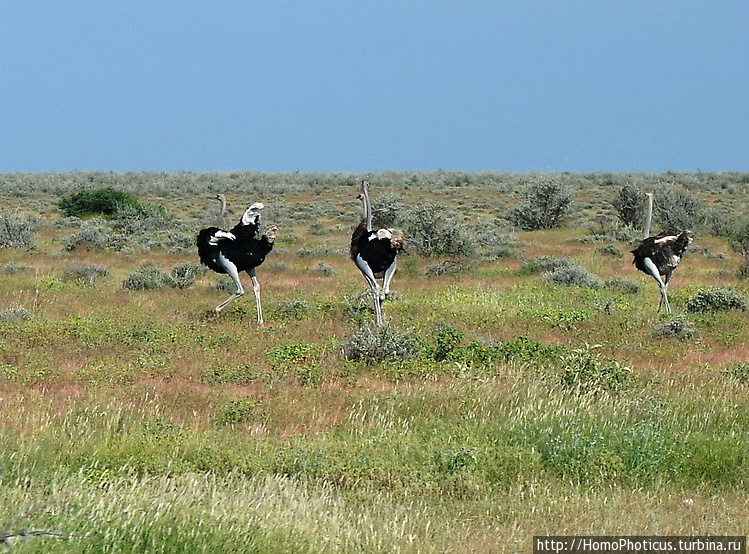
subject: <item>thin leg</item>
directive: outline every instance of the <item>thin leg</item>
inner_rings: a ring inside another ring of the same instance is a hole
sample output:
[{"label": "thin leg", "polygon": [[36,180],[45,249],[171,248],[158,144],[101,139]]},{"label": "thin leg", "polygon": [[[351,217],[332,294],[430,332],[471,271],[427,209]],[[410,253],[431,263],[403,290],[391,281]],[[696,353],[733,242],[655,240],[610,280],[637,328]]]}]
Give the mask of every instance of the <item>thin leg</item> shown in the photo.
[{"label": "thin leg", "polygon": [[375,309],[377,321],[377,325],[380,326],[383,324],[382,316],[381,297],[380,287],[371,269],[364,259],[357,255],[356,263],[369,285],[372,293]]},{"label": "thin leg", "polygon": [[393,261],[390,267],[388,267],[385,273],[383,281],[383,286],[381,295],[381,299],[384,300],[389,293],[390,283],[396,271],[397,259]]},{"label": "thin leg", "polygon": [[215,311],[217,318],[221,311],[231,302],[244,294],[244,290],[240,280],[236,266],[227,260],[224,259],[224,268],[226,269],[227,273],[233,281],[236,287],[236,292],[226,300],[216,307]]},{"label": "thin leg", "polygon": [[256,276],[255,269],[253,268],[247,271],[250,276],[253,284],[253,290],[255,295],[257,311],[257,321],[258,325],[263,325],[263,318],[261,305],[260,294],[260,284]]},{"label": "thin leg", "polygon": [[665,274],[663,292],[663,298],[665,305],[666,313],[670,313],[671,311],[667,296],[668,286],[672,276],[672,272]]},{"label": "thin leg", "polygon": [[643,264],[647,270],[647,273],[655,279],[659,287],[661,295],[658,310],[660,313],[661,308],[665,306],[665,312],[670,313],[670,308],[667,297],[667,289],[666,285],[661,278],[660,274],[654,262],[649,258],[645,258]]}]

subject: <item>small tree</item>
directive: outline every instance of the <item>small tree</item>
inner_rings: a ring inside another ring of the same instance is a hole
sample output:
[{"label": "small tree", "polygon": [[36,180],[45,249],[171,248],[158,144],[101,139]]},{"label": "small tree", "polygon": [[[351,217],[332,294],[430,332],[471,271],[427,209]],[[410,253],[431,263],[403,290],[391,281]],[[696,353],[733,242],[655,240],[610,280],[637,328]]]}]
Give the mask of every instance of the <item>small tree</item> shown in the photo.
[{"label": "small tree", "polygon": [[560,225],[561,221],[567,213],[572,202],[572,194],[568,187],[559,182],[551,181],[539,181],[530,184],[526,193],[525,199],[511,210],[508,218],[512,224],[524,230],[552,229]]},{"label": "small tree", "polygon": [[685,190],[672,188],[659,192],[656,198],[654,209],[654,216],[660,224],[663,230],[674,234],[687,229],[693,229],[705,219],[705,211],[701,202]]},{"label": "small tree", "polygon": [[457,255],[470,255],[475,251],[476,242],[470,235],[465,223],[455,214],[447,210],[444,206],[427,203],[416,205],[409,211],[404,222],[404,230],[406,235],[407,247],[413,246],[422,254],[426,256]]},{"label": "small tree", "polygon": [[617,213],[620,222],[631,227],[636,227],[642,224],[645,198],[644,194],[634,185],[627,183],[621,187],[612,203]]}]

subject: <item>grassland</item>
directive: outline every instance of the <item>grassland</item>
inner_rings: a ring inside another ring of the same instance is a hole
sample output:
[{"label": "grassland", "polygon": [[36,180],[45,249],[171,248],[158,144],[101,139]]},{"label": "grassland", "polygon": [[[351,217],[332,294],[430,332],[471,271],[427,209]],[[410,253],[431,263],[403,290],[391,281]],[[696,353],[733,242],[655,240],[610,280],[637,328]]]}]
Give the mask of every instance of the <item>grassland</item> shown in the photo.
[{"label": "grassland", "polygon": [[[347,256],[348,239],[361,214],[354,175],[182,174],[0,175],[0,206],[5,217],[30,221],[35,229],[32,248],[0,248],[0,537],[15,552],[530,552],[533,535],[745,535],[749,518],[749,312],[740,309],[687,311],[695,294],[715,285],[747,297],[749,284],[740,272],[745,262],[724,225],[743,222],[749,197],[749,176],[744,174],[562,175],[456,174],[372,174],[373,204],[386,197],[404,206],[438,204],[470,236],[484,235],[468,257],[428,257],[412,251],[400,258],[392,299],[385,303],[386,331],[374,330],[364,281]],[[230,294],[215,273],[203,272],[187,287],[128,291],[122,283],[147,263],[168,272],[179,264],[198,263],[192,237],[218,213],[214,193],[227,193],[231,223],[252,200],[266,203],[263,225],[279,225],[277,245],[259,271],[266,325],[257,328],[252,294],[234,302],[217,320],[211,310]],[[610,203],[618,186],[629,181],[647,188],[679,187],[700,200],[706,214],[668,292],[674,314],[657,314],[658,292],[653,280],[635,271]],[[148,223],[66,219],[55,205],[62,194],[100,185],[121,187],[163,211]],[[554,178],[574,188],[576,202],[561,228],[519,233],[503,221],[529,179]],[[585,282],[555,281],[542,265],[550,260],[566,260],[587,272]]]}]

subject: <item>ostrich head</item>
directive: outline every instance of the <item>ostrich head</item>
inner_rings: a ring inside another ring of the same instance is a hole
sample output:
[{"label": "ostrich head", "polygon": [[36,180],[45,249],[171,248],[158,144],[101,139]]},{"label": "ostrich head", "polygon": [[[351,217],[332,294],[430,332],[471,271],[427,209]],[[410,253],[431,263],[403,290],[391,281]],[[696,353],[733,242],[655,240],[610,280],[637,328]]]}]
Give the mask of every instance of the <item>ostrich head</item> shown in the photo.
[{"label": "ostrich head", "polygon": [[278,229],[277,226],[272,226],[268,228],[264,234],[264,236],[268,242],[272,244],[275,241],[276,237],[276,233]]},{"label": "ostrich head", "polygon": [[404,248],[405,238],[403,234],[400,230],[392,229],[391,228],[390,233],[391,248],[398,250],[403,250]]}]

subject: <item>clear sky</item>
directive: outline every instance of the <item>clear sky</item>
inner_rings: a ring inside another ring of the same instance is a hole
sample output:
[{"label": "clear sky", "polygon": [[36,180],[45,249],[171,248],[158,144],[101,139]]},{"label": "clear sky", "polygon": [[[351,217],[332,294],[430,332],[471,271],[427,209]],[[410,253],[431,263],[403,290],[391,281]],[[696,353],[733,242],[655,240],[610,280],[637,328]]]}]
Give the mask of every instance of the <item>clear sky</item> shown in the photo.
[{"label": "clear sky", "polygon": [[0,5],[0,172],[87,171],[172,171],[367,172],[421,170],[581,172],[749,171],[749,1],[743,0],[103,0],[1,0]]}]

